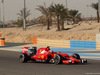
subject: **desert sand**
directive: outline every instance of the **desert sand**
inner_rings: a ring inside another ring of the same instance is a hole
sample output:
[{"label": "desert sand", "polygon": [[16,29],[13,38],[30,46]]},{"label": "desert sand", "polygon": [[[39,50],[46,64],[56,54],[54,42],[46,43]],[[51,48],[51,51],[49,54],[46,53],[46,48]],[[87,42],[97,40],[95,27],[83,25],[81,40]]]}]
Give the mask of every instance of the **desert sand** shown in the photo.
[{"label": "desert sand", "polygon": [[24,30],[20,27],[6,28],[0,28],[0,34],[1,32],[3,36],[6,40],[6,42],[10,42],[21,43],[32,43],[32,38],[38,38],[49,39],[68,40],[74,40],[89,41],[96,41],[96,34],[99,33],[100,23],[92,22],[92,23],[90,26],[89,23],[82,22],[82,24],[80,25],[77,24],[73,25],[66,25],[65,23],[65,29],[70,28],[69,30],[57,31],[56,32],[57,28],[56,25],[53,25],[50,29],[52,30],[46,30],[46,26],[37,25],[33,26],[31,26],[27,27],[27,30],[26,31],[22,31]]}]

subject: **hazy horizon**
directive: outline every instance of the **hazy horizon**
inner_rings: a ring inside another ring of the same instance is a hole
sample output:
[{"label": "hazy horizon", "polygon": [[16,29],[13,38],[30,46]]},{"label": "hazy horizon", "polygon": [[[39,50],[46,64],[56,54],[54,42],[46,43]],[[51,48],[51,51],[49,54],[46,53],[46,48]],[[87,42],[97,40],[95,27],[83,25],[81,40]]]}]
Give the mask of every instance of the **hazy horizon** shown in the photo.
[{"label": "hazy horizon", "polygon": [[[93,8],[89,7],[87,7],[87,5],[91,5],[91,3],[95,3],[99,1],[97,0],[67,0],[67,7],[70,9],[74,9],[79,10],[79,12],[83,14],[81,15],[85,17],[90,17],[91,16],[96,17],[96,12]],[[6,21],[11,20],[16,20],[18,17],[19,16],[15,14],[19,13],[19,11],[23,8],[24,0],[11,0],[7,1],[9,0],[4,0],[5,8],[5,19]],[[56,4],[58,3],[63,4],[66,6],[66,0],[48,0],[50,1],[46,0],[26,0],[26,6],[28,10],[31,10],[31,15],[26,19],[32,19],[37,17],[41,15],[41,12],[40,12],[35,9],[37,6],[38,5],[43,5],[44,3],[45,2],[47,6],[48,7],[52,2]],[[3,13],[2,8],[2,2],[0,2],[0,7],[1,5],[0,9],[1,7],[1,21],[3,16],[2,11]]]}]

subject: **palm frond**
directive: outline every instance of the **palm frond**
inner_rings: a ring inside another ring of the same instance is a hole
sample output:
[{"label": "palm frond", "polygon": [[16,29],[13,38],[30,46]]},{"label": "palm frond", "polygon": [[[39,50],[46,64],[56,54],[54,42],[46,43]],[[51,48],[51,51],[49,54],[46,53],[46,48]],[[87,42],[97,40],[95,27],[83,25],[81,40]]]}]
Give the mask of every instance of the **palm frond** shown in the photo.
[{"label": "palm frond", "polygon": [[98,10],[98,3],[92,3],[91,6],[93,8],[96,10]]}]

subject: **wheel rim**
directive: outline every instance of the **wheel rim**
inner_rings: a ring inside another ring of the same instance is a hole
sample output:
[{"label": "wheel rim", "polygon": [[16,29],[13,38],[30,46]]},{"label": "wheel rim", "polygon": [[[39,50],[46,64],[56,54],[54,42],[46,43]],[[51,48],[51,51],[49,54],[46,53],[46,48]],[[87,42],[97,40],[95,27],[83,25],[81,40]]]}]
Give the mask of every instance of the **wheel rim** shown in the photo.
[{"label": "wheel rim", "polygon": [[21,63],[22,62],[24,61],[24,55],[22,55],[24,54],[20,55],[19,59]]},{"label": "wheel rim", "polygon": [[77,58],[77,56],[75,55],[72,56],[75,58]]},{"label": "wheel rim", "polygon": [[81,60],[82,63],[84,63],[84,60]]},{"label": "wheel rim", "polygon": [[58,64],[59,62],[59,57],[57,55],[54,60],[55,64]]}]

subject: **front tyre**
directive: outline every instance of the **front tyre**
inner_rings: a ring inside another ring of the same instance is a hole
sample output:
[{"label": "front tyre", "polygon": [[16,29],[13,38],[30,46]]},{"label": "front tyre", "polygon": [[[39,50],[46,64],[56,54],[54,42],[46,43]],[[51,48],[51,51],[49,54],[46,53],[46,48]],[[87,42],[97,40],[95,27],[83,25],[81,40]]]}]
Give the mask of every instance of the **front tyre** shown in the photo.
[{"label": "front tyre", "polygon": [[54,63],[57,64],[62,64],[62,56],[60,55],[56,55],[54,59]]},{"label": "front tyre", "polygon": [[76,53],[74,55],[73,53],[73,58],[80,59],[80,55]]},{"label": "front tyre", "polygon": [[29,56],[26,54],[21,54],[19,57],[19,61],[22,63],[24,63],[28,61],[29,60]]}]

